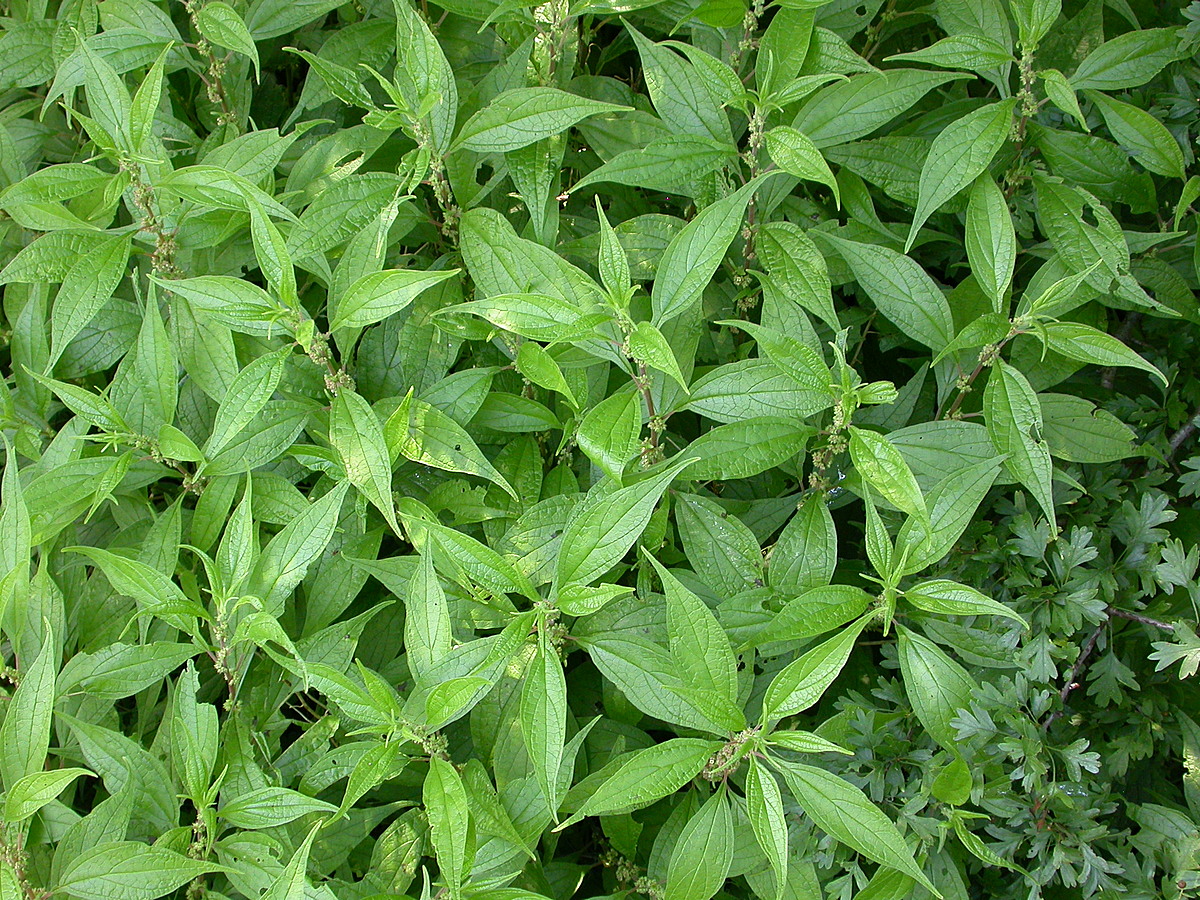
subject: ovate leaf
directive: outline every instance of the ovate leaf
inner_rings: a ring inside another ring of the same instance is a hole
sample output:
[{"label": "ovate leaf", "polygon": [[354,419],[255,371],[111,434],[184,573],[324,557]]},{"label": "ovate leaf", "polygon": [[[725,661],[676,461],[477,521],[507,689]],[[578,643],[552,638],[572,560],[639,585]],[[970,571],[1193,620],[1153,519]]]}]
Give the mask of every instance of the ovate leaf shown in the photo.
[{"label": "ovate leaf", "polygon": [[928,733],[944,748],[957,755],[959,751],[957,733],[952,721],[960,711],[968,708],[971,698],[979,689],[964,669],[930,641],[899,625],[898,647],[900,663],[906,692],[917,716]]},{"label": "ovate leaf", "polygon": [[798,178],[823,184],[830,187],[837,205],[841,205],[840,190],[831,170],[817,147],[801,131],[785,126],[779,126],[769,130],[763,135],[768,153],[777,166],[784,171]]},{"label": "ovate leaf", "polygon": [[913,878],[937,895],[936,890],[914,861],[912,853],[894,824],[859,789],[827,771],[803,764],[772,759],[772,763],[781,773],[795,799],[818,826],[830,836],[876,862],[893,868]]},{"label": "ovate leaf", "polygon": [[463,880],[469,861],[470,818],[466,792],[459,774],[450,763],[438,756],[433,756],[429,763],[429,769],[424,781],[422,799],[429,818],[431,835],[442,876],[447,883],[451,897],[457,900],[462,896]]},{"label": "ovate leaf", "polygon": [[539,630],[538,652],[527,671],[522,689],[520,711],[521,728],[527,752],[540,788],[556,821],[559,801],[558,792],[558,773],[563,759],[567,722],[567,685],[558,653],[547,638],[545,621]]},{"label": "ovate leaf", "polygon": [[126,900],[157,900],[204,873],[223,870],[223,866],[190,858],[165,848],[132,841],[117,841],[105,843],[86,849],[69,864],[63,872],[55,889],[80,900],[113,900],[116,896]]},{"label": "ovate leaf", "polygon": [[724,884],[734,857],[734,833],[732,813],[725,788],[719,788],[687,822],[677,840],[668,867],[664,900],[709,900]]},{"label": "ovate leaf", "polygon": [[520,499],[510,484],[485,456],[465,429],[442,411],[420,399],[413,397],[410,391],[386,423],[384,429],[387,445],[392,457],[399,455],[418,463],[444,470],[476,475],[494,483],[520,503]]},{"label": "ovate leaf", "polygon": [[393,269],[366,274],[352,284],[338,302],[335,315],[330,327],[334,330],[342,328],[361,328],[378,322],[406,308],[423,292],[431,287],[457,275],[460,270],[429,271]]},{"label": "ovate leaf", "polygon": [[985,170],[1008,137],[1016,100],[1012,99],[988,105],[975,110],[946,127],[934,140],[921,171],[917,207],[905,247],[906,252],[911,248],[921,228],[932,213],[973,181]]},{"label": "ovate leaf", "polygon": [[972,273],[992,302],[992,309],[997,312],[1004,312],[1004,297],[1012,280],[1017,251],[1016,235],[1008,205],[1002,192],[989,175],[984,174],[977,179],[970,192],[965,233],[966,250]]},{"label": "ovate leaf", "polygon": [[586,118],[600,114],[628,111],[628,107],[593,100],[548,87],[513,88],[502,93],[464,123],[455,142],[455,146],[484,153],[509,152],[562,132]]},{"label": "ovate leaf", "polygon": [[734,239],[741,232],[743,218],[753,192],[757,189],[758,182],[751,182],[729,196],[706,207],[671,240],[662,256],[652,292],[653,324],[661,326],[664,322],[675,317],[699,300]]},{"label": "ovate leaf", "polygon": [[1049,451],[1042,434],[1043,421],[1037,396],[1022,372],[999,359],[991,371],[984,395],[984,414],[989,436],[998,452],[1006,455],[1004,464],[1016,479],[1029,489],[1051,523],[1055,521],[1052,491],[1052,465]]},{"label": "ovate leaf", "polygon": [[0,731],[0,773],[6,790],[11,791],[21,780],[42,770],[50,743],[50,735],[56,691],[59,651],[52,628],[46,627],[42,635],[42,645],[36,657],[21,672],[20,683],[9,702]]},{"label": "ovate leaf", "polygon": [[330,417],[330,441],[340,457],[347,478],[383,515],[396,534],[401,532],[395,516],[391,487],[391,461],[380,422],[369,403],[354,391],[342,388],[332,401]]},{"label": "ovate leaf", "polygon": [[819,232],[822,240],[830,242],[847,262],[856,279],[879,310],[903,332],[931,349],[939,350],[953,339],[954,327],[950,308],[942,292],[926,272],[912,259],[882,246],[857,242]]},{"label": "ovate leaf", "polygon": [[612,487],[610,483],[593,488],[573,512],[564,529],[555,572],[554,584],[556,589],[571,584],[589,585],[619,561],[637,540],[648,523],[658,501],[673,479],[695,459],[690,457],[672,463],[654,474],[625,487]]},{"label": "ovate leaf", "polygon": [[857,639],[872,618],[867,616],[807,652],[778,673],[767,688],[763,700],[762,722],[772,722],[805,710],[817,702],[845,665]]},{"label": "ovate leaf", "polygon": [[618,814],[642,808],[676,791],[698,774],[713,753],[722,746],[721,742],[691,738],[673,738],[657,745],[634,753],[594,791],[575,813],[557,827],[558,831],[586,817]]}]

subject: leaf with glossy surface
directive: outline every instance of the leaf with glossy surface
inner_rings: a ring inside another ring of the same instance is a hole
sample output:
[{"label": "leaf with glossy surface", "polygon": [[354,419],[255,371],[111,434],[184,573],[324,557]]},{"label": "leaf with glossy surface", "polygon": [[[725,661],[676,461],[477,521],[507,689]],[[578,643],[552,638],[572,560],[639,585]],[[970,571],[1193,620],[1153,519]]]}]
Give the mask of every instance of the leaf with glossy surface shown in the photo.
[{"label": "leaf with glossy surface", "polygon": [[725,788],[719,788],[688,821],[679,836],[669,861],[664,900],[709,900],[724,884],[734,857],[734,835],[733,818]]},{"label": "leaf with glossy surface", "polygon": [[990,164],[1008,137],[1016,100],[1006,100],[979,108],[946,127],[934,140],[921,171],[918,199],[914,218],[905,246],[905,253],[911,248],[920,230],[930,215],[956,194],[975,180]]},{"label": "leaf with glossy surface", "polygon": [[1036,394],[1023,373],[1000,359],[992,369],[984,395],[984,414],[989,436],[998,452],[1005,455],[1004,465],[1018,481],[1028,488],[1052,525],[1056,522],[1052,492],[1052,464],[1049,451],[1042,434],[1043,420]]},{"label": "leaf with glossy surface", "polygon": [[833,235],[821,233],[821,240],[830,242],[847,262],[856,279],[882,314],[894,323],[903,333],[936,351],[947,345],[954,336],[954,326],[950,308],[940,289],[920,265],[910,258],[885,247],[848,240]]},{"label": "leaf with glossy surface", "polygon": [[451,898],[461,898],[465,871],[470,860],[468,855],[470,818],[466,792],[460,776],[450,763],[438,756],[430,758],[428,772],[423,783],[422,797],[429,819],[432,840],[442,874],[447,883]]},{"label": "leaf with glossy surface", "polygon": [[772,758],[771,763],[782,775],[795,799],[819,827],[833,838],[875,861],[895,869],[915,879],[936,895],[937,891],[915,862],[912,853],[894,824],[857,788],[825,770],[806,765]]},{"label": "leaf with glossy surface", "polygon": [[380,422],[369,403],[354,391],[342,388],[332,401],[330,417],[330,439],[341,460],[347,478],[383,515],[395,534],[400,534],[391,491],[391,461]]},{"label": "leaf with glossy surface", "polygon": [[693,456],[670,463],[656,473],[625,487],[592,489],[585,500],[575,508],[563,531],[562,545],[555,569],[554,586],[556,590],[569,584],[588,585],[617,563],[637,540],[649,522],[655,506],[674,478],[693,461]]},{"label": "leaf with glossy surface", "polygon": [[759,182],[751,182],[729,196],[706,207],[671,240],[662,256],[652,292],[653,314],[652,324],[660,326],[698,302],[734,239],[741,231],[745,211]]},{"label": "leaf with glossy surface", "polygon": [[581,121],[594,115],[630,111],[629,107],[597,101],[548,87],[513,88],[501,94],[462,125],[454,146],[485,153],[510,152],[562,132]]},{"label": "leaf with glossy surface", "polygon": [[413,397],[410,392],[386,422],[384,428],[387,446],[392,457],[399,455],[418,463],[447,471],[460,472],[481,477],[498,485],[515,500],[521,500],[507,480],[491,463],[465,429],[442,411],[420,399]]}]

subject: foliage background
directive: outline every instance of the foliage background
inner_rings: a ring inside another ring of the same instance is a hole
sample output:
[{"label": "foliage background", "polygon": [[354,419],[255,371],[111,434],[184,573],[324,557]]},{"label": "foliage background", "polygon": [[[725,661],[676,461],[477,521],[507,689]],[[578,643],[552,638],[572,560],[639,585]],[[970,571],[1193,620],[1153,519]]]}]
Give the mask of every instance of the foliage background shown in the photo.
[{"label": "foliage background", "polygon": [[658,898],[1188,897],[1200,890],[1200,637],[1196,214],[1200,6],[1118,0],[790,0],[769,6],[726,0],[381,3],[374,0],[6,0],[0,10],[0,275],[4,291],[0,580],[2,655],[0,898],[299,898],[644,896]]}]

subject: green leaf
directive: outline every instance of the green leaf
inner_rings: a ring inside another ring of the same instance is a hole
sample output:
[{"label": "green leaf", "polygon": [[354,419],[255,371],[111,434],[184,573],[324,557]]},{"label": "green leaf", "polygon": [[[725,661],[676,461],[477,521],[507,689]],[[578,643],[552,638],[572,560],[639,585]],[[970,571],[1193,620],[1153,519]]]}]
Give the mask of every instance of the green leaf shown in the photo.
[{"label": "green leaf", "polygon": [[423,552],[404,597],[405,601],[404,644],[412,673],[419,677],[448,654],[452,645],[452,626],[445,594],[434,569],[432,555]]},{"label": "green leaf", "polygon": [[11,791],[21,780],[42,770],[48,753],[55,698],[59,651],[52,628],[46,625],[42,634],[42,643],[37,655],[20,673],[20,683],[9,701],[3,722],[0,726],[0,773],[6,790]]},{"label": "green leaf", "polygon": [[195,665],[190,661],[182,674],[178,677],[173,698],[173,717],[171,723],[171,746],[176,749],[175,767],[181,778],[184,786],[193,802],[203,805],[217,757],[219,746],[219,728],[216,708],[211,704],[198,701],[199,681]]},{"label": "green leaf", "polygon": [[55,299],[51,316],[51,352],[46,368],[50,369],[61,357],[66,348],[93,319],[113,293],[124,276],[131,249],[131,238],[111,236],[76,260],[65,274]]},{"label": "green leaf", "polygon": [[782,592],[798,593],[829,584],[832,579],[837,560],[837,534],[827,503],[819,493],[811,493],[803,499],[779,536],[770,554],[768,568],[768,580],[773,587]]},{"label": "green leaf", "polygon": [[412,397],[411,390],[384,425],[387,448],[392,458],[401,455],[417,463],[448,471],[465,473],[481,477],[498,485],[515,500],[520,502],[520,498],[504,476],[496,469],[479,448],[466,430],[446,414],[422,400]]},{"label": "green leaf", "polygon": [[577,306],[563,298],[542,294],[526,293],[522,294],[499,294],[441,310],[441,314],[464,313],[479,316],[499,328],[532,340],[548,342],[579,339],[590,333],[592,326],[609,318],[605,315],[593,321],[583,314]]},{"label": "green leaf", "polygon": [[832,399],[833,378],[824,360],[816,350],[782,332],[752,323],[726,321],[719,323],[741,328],[753,336],[761,352],[794,380],[806,392],[814,394],[829,393]]},{"label": "green leaf", "polygon": [[860,588],[849,585],[825,585],[812,588],[789,600],[751,642],[756,646],[778,641],[791,641],[804,640],[821,635],[861,616],[874,599]]},{"label": "green leaf", "polygon": [[1038,72],[1049,99],[1062,111],[1072,116],[1084,131],[1091,131],[1079,104],[1075,89],[1069,80],[1058,69],[1046,69]]},{"label": "green leaf", "polygon": [[671,133],[706,136],[724,144],[730,143],[728,117],[720,107],[720,103],[693,64],[665,46],[650,41],[627,20],[624,25],[636,44],[645,75],[647,90],[655,109]]},{"label": "green leaf", "polygon": [[1098,109],[1114,139],[1146,169],[1156,174],[1181,179],[1186,178],[1185,165],[1182,150],[1172,134],[1160,121],[1148,112],[1130,104],[1116,100],[1095,90],[1085,90],[1084,94]]},{"label": "green leaf", "polygon": [[129,119],[131,99],[126,87],[116,70],[90,46],[88,42],[77,35],[79,53],[83,59],[84,80],[90,116],[107,134],[108,138],[121,142]]},{"label": "green leaf", "polygon": [[348,486],[344,481],[333,488],[318,500],[308,505],[272,539],[263,550],[251,580],[255,595],[262,598],[264,609],[272,615],[277,615],[283,610],[286,599],[305,576],[309,567],[322,553],[332,537]]},{"label": "green leaf", "polygon": [[926,272],[913,259],[881,246],[853,241],[820,232],[822,241],[828,241],[846,261],[856,279],[879,310],[905,334],[936,351],[948,344],[953,337],[954,327],[950,308],[942,292]]},{"label": "green leaf", "polygon": [[972,776],[968,766],[962,757],[956,756],[951,761],[934,779],[930,787],[930,791],[935,798],[954,807],[964,804],[969,799],[973,784]]},{"label": "green leaf", "polygon": [[521,346],[517,354],[515,362],[517,370],[532,383],[547,390],[554,391],[563,395],[572,407],[577,407],[578,404],[562,370],[554,356],[539,344],[527,340]]},{"label": "green leaf", "polygon": [[642,399],[635,391],[619,391],[607,397],[587,412],[579,423],[576,438],[580,450],[610,478],[619,485],[626,465],[636,453],[642,425]]},{"label": "green leaf", "polygon": [[783,896],[787,881],[789,837],[780,790],[773,774],[755,759],[751,759],[746,775],[745,790],[747,814],[756,840],[769,862],[775,879],[776,890],[775,895],[776,900]]},{"label": "green leaf", "polygon": [[641,148],[621,152],[584,176],[570,188],[571,193],[596,184],[605,183],[635,186],[672,193],[691,194],[707,175],[719,169],[730,160],[734,152],[728,142],[697,134],[672,134],[658,138]]},{"label": "green leaf", "polygon": [[899,657],[906,693],[915,713],[927,732],[943,747],[956,755],[960,753],[957,734],[952,722],[959,712],[968,708],[972,697],[978,692],[978,687],[963,668],[933,643],[902,626],[898,626],[898,643]]},{"label": "green leaf", "polygon": [[846,755],[851,755],[850,751],[814,733],[802,731],[772,731],[769,737],[769,743],[802,753],[827,753],[831,752]]},{"label": "green leaf", "polygon": [[981,107],[960,118],[942,130],[934,140],[921,172],[916,210],[905,246],[905,253],[911,248],[920,230],[930,215],[983,173],[1008,138],[1016,99],[1010,99]]},{"label": "green leaf", "polygon": [[78,688],[98,699],[116,700],[131,696],[148,687],[159,684],[162,679],[201,652],[194,644],[165,641],[153,641],[134,645],[119,643],[110,644],[93,653],[80,653],[73,656],[59,674],[56,689],[60,696],[75,693]]},{"label": "green leaf", "polygon": [[725,198],[706,207],[671,240],[661,258],[652,294],[653,314],[652,324],[659,326],[684,312],[698,302],[736,236],[741,232],[743,218],[750,200],[759,183],[754,181]]},{"label": "green leaf", "polygon": [[649,522],[655,506],[673,479],[696,458],[688,457],[673,462],[659,471],[625,487],[612,487],[610,482],[593,488],[582,502],[575,507],[563,531],[561,547],[555,568],[554,585],[555,591],[570,584],[589,585],[619,561],[638,539]]},{"label": "green leaf", "polygon": [[468,848],[471,843],[470,818],[466,792],[459,774],[450,763],[435,755],[430,760],[428,772],[423,783],[422,800],[428,815],[432,840],[442,877],[446,881],[451,897],[457,900],[462,896],[463,880],[471,861]]},{"label": "green leaf", "polygon": [[764,417],[791,416],[800,420],[832,406],[835,400],[827,384],[822,384],[819,389],[810,381],[807,387],[801,385],[795,376],[810,373],[786,372],[770,360],[751,359],[727,363],[711,370],[692,383],[688,408],[710,419],[728,424]]},{"label": "green leaf", "polygon": [[330,803],[306,796],[296,791],[281,787],[268,786],[251,790],[237,795],[234,799],[224,802],[217,811],[217,815],[234,827],[248,829],[263,829],[281,826],[311,813],[336,811],[337,807]]},{"label": "green leaf", "polygon": [[1003,194],[990,175],[983,174],[976,181],[971,190],[968,204],[965,237],[966,250],[972,273],[991,301],[993,310],[998,313],[1006,312],[1004,299],[1012,280],[1017,254],[1017,243],[1013,221]]},{"label": "green leaf", "polygon": [[397,506],[410,538],[423,554],[428,543],[436,551],[435,562],[451,578],[466,586],[477,583],[498,596],[508,593],[520,593],[531,599],[539,596],[527,577],[496,551],[458,530],[443,526],[430,518],[427,510],[421,514],[416,514],[402,501]]},{"label": "green leaf", "polygon": [[353,105],[372,110],[375,105],[370,93],[361,83],[362,73],[307,51],[290,48],[284,48],[303,58],[324,83],[330,94],[347,105]]},{"label": "green leaf", "polygon": [[794,128],[779,126],[769,130],[763,135],[768,153],[777,166],[784,171],[800,179],[817,182],[829,186],[833,193],[836,205],[841,206],[840,190],[832,172],[819,150],[808,137]]},{"label": "green leaf", "polygon": [[182,618],[193,615],[208,619],[208,614],[202,607],[188,599],[181,589],[164,574],[144,563],[98,548],[81,546],[70,549],[85,556],[101,569],[105,577],[116,591],[137,601],[140,612],[152,614],[187,630]]},{"label": "green leaf", "polygon": [[1149,28],[1120,34],[1097,47],[1085,57],[1071,77],[1071,83],[1076,90],[1117,91],[1139,86],[1150,80],[1178,56],[1179,34],[1175,28]]},{"label": "green leaf", "polygon": [[165,848],[132,841],[117,841],[103,843],[84,850],[64,870],[55,889],[80,900],[112,900],[115,896],[127,900],[155,900],[168,894],[200,875],[216,871],[223,871],[224,867],[210,862],[192,859]]},{"label": "green leaf", "polygon": [[391,269],[366,274],[353,283],[337,302],[336,313],[330,326],[332,330],[347,328],[362,328],[383,320],[406,308],[426,290],[459,274],[460,270],[428,271]]},{"label": "green leaf", "polygon": [[948,615],[995,615],[1014,620],[1029,628],[1025,620],[1006,606],[986,596],[974,588],[950,580],[936,579],[923,582],[906,589],[903,594],[906,600],[919,609],[929,612]]},{"label": "green leaf", "polygon": [[897,68],[886,71],[853,75],[847,80],[830,85],[814,93],[802,107],[791,124],[810,138],[817,147],[823,149],[856,140],[869,134],[911,108],[928,92],[945,83],[970,76],[966,74],[932,72],[916,69]]},{"label": "green leaf", "polygon": [[808,651],[778,673],[767,688],[763,700],[762,723],[773,723],[784,717],[804,711],[816,703],[838,675],[848,659],[861,632],[872,621],[872,617],[865,616],[836,635]]},{"label": "green leaf", "polygon": [[277,877],[272,881],[260,900],[303,900],[307,895],[309,887],[306,873],[313,843],[323,824],[319,822],[310,828],[306,836]]},{"label": "green leaf", "polygon": [[657,745],[631,754],[583,803],[577,811],[553,830],[559,831],[589,816],[614,815],[642,808],[675,792],[698,774],[713,753],[722,746],[721,742],[694,738],[672,738]]},{"label": "green leaf", "polygon": [[786,418],[765,416],[714,427],[686,446],[686,454],[698,458],[689,471],[692,478],[699,480],[719,479],[724,480],[748,478],[782,465],[803,451],[813,433],[812,429]]},{"label": "green leaf", "polygon": [[1126,458],[1134,454],[1134,442],[1137,437],[1133,430],[1107,411],[1082,398],[1062,394],[1044,393],[1038,395],[1044,422],[1044,435],[1052,456],[1072,462],[1091,463],[1109,462]]},{"label": "green leaf", "polygon": [[709,690],[723,697],[731,704],[736,704],[738,696],[737,664],[727,635],[711,611],[700,598],[686,588],[647,551],[646,556],[657,572],[662,582],[667,608],[667,626],[670,654],[682,669],[684,683]]},{"label": "green leaf", "polygon": [[1126,346],[1120,340],[1094,328],[1080,323],[1060,321],[1045,323],[1035,330],[1034,334],[1042,338],[1048,349],[1068,358],[1082,362],[1111,367],[1122,366],[1137,369],[1148,373],[1161,382],[1165,388],[1168,382],[1162,372]]},{"label": "green leaf", "polygon": [[771,222],[760,227],[756,239],[756,248],[771,275],[785,292],[802,307],[836,331],[842,328],[832,302],[830,278],[825,260],[816,246],[802,229],[790,222]]},{"label": "green leaf", "polygon": [[1024,869],[1012,862],[1005,860],[985,845],[980,838],[968,829],[965,822],[960,819],[955,822],[955,833],[969,852],[979,860],[990,866],[1009,869],[1027,875]]},{"label": "green leaf", "polygon": [[1061,14],[1061,0],[1011,0],[1011,9],[1017,24],[1020,43],[1030,50],[1034,50],[1048,33]]},{"label": "green leaf", "polygon": [[77,777],[94,775],[88,769],[70,767],[50,771],[36,772],[22,778],[6,791],[4,810],[4,819],[10,823],[17,823],[31,816],[62,793]]},{"label": "green leaf", "polygon": [[905,560],[904,574],[914,574],[943,558],[952,548],[968,525],[999,473],[1001,461],[999,457],[957,469],[938,483],[928,496],[929,526],[917,519],[909,519],[901,528],[897,536],[895,548],[898,558]]},{"label": "green leaf", "polygon": [[888,62],[899,61],[923,63],[949,69],[968,69],[977,71],[997,68],[1016,61],[1008,48],[994,40],[981,34],[962,33],[950,35],[921,50],[897,54],[887,57]]},{"label": "green leaf", "polygon": [[547,639],[545,620],[539,629],[538,652],[527,671],[521,693],[520,718],[522,737],[539,786],[556,821],[559,802],[557,778],[563,758],[567,724],[567,685],[558,653]]},{"label": "green leaf", "polygon": [[395,534],[400,534],[391,491],[391,462],[383,430],[378,418],[365,399],[353,391],[342,388],[332,401],[329,426],[330,440],[340,458],[348,481],[358,489],[383,515]]},{"label": "green leaf", "polygon": [[899,451],[887,438],[872,431],[850,426],[850,453],[856,469],[868,484],[899,509],[924,521],[929,519],[925,501],[915,477]]},{"label": "green leaf", "polygon": [[644,363],[649,367],[664,373],[670,377],[687,393],[687,382],[680,368],[674,352],[666,338],[658,328],[646,321],[641,321],[629,335],[630,351],[634,358]]},{"label": "green leaf", "polygon": [[722,595],[733,595],[762,583],[763,570],[761,550],[756,536],[740,519],[731,515],[718,503],[704,496],[679,492],[675,501],[676,524],[684,551],[690,559],[692,567],[702,580]]},{"label": "green leaf", "polygon": [[816,825],[836,840],[877,862],[895,869],[915,879],[937,896],[941,896],[914,861],[912,853],[894,824],[857,788],[833,774],[814,767],[772,758],[771,763],[783,776],[793,796]]},{"label": "green leaf", "polygon": [[440,157],[449,149],[459,106],[459,99],[454,72],[443,50],[424,19],[406,0],[394,0],[393,5],[396,20],[395,43],[397,66],[394,78],[401,89],[406,105],[412,110],[426,110],[423,117],[430,139],[430,153]]},{"label": "green leaf", "polygon": [[256,41],[277,37],[323,17],[337,6],[336,0],[252,0],[246,14],[246,25]]},{"label": "green leaf", "polygon": [[236,10],[220,0],[212,0],[199,8],[196,14],[196,26],[203,36],[211,42],[221,47],[243,54],[251,60],[255,68],[256,80],[261,80],[259,57],[254,40],[246,24]]},{"label": "green leaf", "polygon": [[455,147],[486,153],[509,152],[562,132],[585,119],[597,115],[629,111],[630,107],[592,100],[549,87],[513,88],[502,93],[464,123],[455,141]]},{"label": "green leaf", "polygon": [[984,415],[989,437],[999,453],[1005,454],[1004,465],[1019,482],[1028,488],[1053,526],[1055,521],[1051,481],[1052,465],[1049,451],[1042,434],[1043,421],[1037,397],[1025,376],[1019,370],[999,359],[990,374],[984,396]]},{"label": "green leaf", "polygon": [[668,867],[664,900],[708,900],[718,892],[724,884],[734,858],[734,833],[732,813],[725,788],[716,791],[686,823],[675,845]]},{"label": "green leaf", "polygon": [[22,597],[29,586],[30,558],[33,546],[30,513],[24,497],[24,492],[18,473],[16,453],[5,435],[4,442],[6,461],[0,492],[0,617],[4,614],[14,597]]},{"label": "green leaf", "polygon": [[159,285],[184,298],[196,308],[207,313],[216,321],[234,331],[260,337],[267,337],[288,333],[283,324],[288,313],[286,309],[258,286],[234,277],[218,275],[203,275],[198,277],[157,282]]}]

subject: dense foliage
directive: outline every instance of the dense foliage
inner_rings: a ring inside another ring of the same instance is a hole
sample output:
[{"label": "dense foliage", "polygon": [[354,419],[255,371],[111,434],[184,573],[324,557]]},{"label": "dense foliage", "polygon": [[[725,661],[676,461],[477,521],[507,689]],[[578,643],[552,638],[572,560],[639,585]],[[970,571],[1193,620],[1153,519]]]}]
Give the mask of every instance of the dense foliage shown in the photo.
[{"label": "dense foliage", "polygon": [[1197,239],[1200,7],[1127,0],[577,0],[2,0],[0,24],[0,283],[3,287],[0,645],[0,900],[201,898],[506,900],[639,895],[655,900],[864,898],[1195,897],[1200,887],[1200,649]]}]

